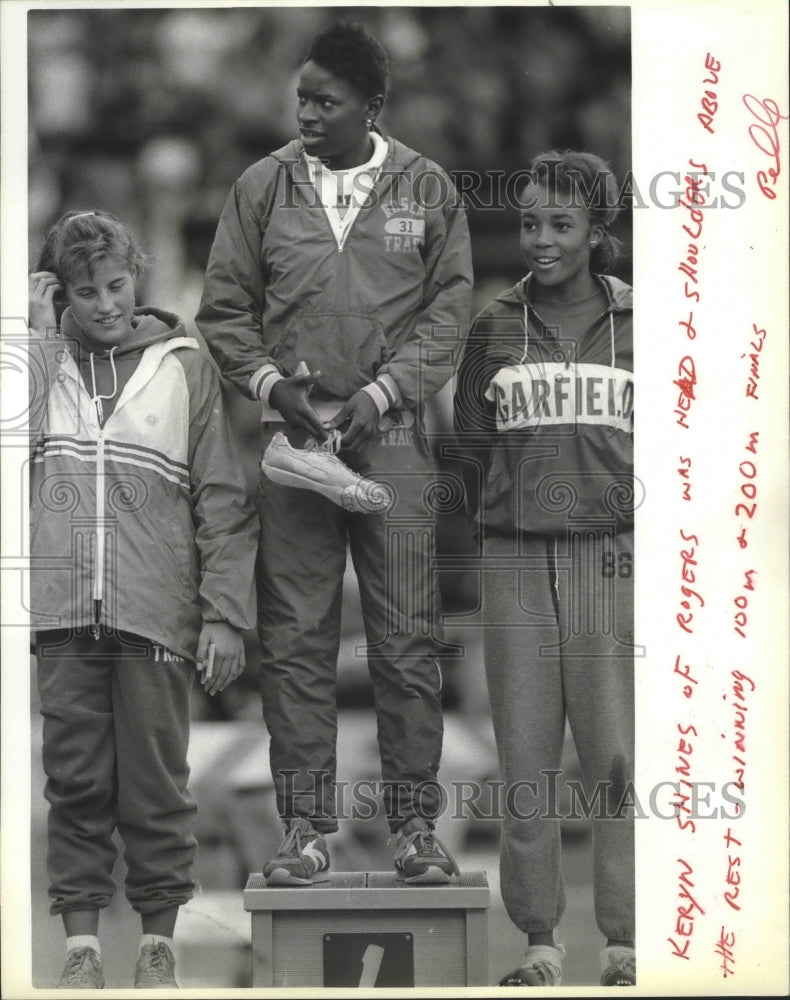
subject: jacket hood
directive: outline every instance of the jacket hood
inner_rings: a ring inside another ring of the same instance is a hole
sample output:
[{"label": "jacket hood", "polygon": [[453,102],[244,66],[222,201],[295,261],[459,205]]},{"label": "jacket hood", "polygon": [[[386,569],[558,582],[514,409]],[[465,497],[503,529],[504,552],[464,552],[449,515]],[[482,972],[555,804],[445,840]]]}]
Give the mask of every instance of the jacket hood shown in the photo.
[{"label": "jacket hood", "polygon": [[[426,160],[421,154],[395,139],[387,136],[383,136],[388,145],[387,155],[382,166],[382,170],[393,171],[398,171],[406,169],[418,161]],[[284,165],[294,164],[303,160],[304,148],[300,139],[290,141],[284,146],[269,155]]]},{"label": "jacket hood", "polygon": [[[116,358],[132,354],[140,353],[147,347],[155,343],[177,337],[187,336],[184,325],[177,315],[154,307],[141,307],[134,310],[130,333],[117,347],[114,353]],[[96,343],[85,333],[74,318],[72,310],[69,306],[64,312],[61,319],[61,331],[64,338],[76,340],[87,352],[101,354],[110,353],[105,345]]]},{"label": "jacket hood", "polygon": [[[609,304],[609,308],[615,312],[633,310],[633,292],[632,287],[620,279],[609,275],[596,275],[595,277],[605,290]],[[494,301],[511,304],[516,303],[520,305],[527,303],[527,294],[533,278],[530,272],[514,286],[499,294]]]}]

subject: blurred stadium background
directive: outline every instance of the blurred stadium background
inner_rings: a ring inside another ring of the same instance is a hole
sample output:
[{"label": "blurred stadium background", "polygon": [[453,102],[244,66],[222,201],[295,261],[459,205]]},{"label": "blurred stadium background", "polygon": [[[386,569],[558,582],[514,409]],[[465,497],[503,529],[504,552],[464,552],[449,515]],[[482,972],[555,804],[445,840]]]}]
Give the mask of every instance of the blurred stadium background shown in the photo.
[{"label": "blurred stadium background", "polygon": [[[628,7],[308,7],[272,6],[204,7],[31,10],[28,16],[29,184],[29,260],[33,267],[46,228],[66,210],[103,207],[131,223],[154,262],[140,289],[140,300],[179,312],[193,333],[203,274],[218,216],[232,182],[248,165],[295,136],[295,78],[311,37],[328,21],[340,17],[365,22],[391,53],[391,88],[379,127],[436,161],[472,188],[467,199],[475,269],[475,308],[522,276],[516,209],[501,195],[511,177],[537,152],[558,147],[589,149],[603,156],[621,178],[630,168],[631,78],[630,24]],[[248,923],[237,892],[279,839],[257,688],[257,637],[249,634],[245,676],[212,701],[197,686],[193,703],[192,786],[200,805],[198,875],[203,893],[182,914],[178,928],[187,954],[183,986],[248,986]],[[445,783],[494,780],[498,775],[476,621],[477,582],[473,573],[452,565],[474,550],[466,518],[455,506],[437,519],[437,545],[448,637],[461,651],[444,662],[446,735],[441,776]],[[338,694],[340,709],[339,777],[347,781],[378,778],[378,752],[367,671],[357,648],[364,641],[352,570],[348,571]],[[492,981],[511,969],[522,943],[497,900],[498,823],[446,812],[438,829],[465,869],[486,869],[492,888],[490,960]],[[564,824],[569,906],[563,929],[569,952],[565,983],[594,982],[599,937],[592,918],[588,828],[580,820]],[[32,705],[34,772],[33,804],[34,984],[54,984],[62,960],[60,929],[46,911],[45,814],[40,784],[40,720]],[[374,822],[344,822],[332,848],[334,869],[386,869],[391,865],[386,826],[380,816]],[[226,395],[252,489],[258,476],[257,408],[229,389]],[[107,925],[118,930],[118,961],[132,962],[137,925],[121,898],[108,910]],[[438,447],[450,429],[450,390],[439,395],[429,417]],[[631,219],[625,211],[616,231],[628,253],[617,274],[630,281]],[[567,741],[568,776],[579,776],[571,741]]]}]

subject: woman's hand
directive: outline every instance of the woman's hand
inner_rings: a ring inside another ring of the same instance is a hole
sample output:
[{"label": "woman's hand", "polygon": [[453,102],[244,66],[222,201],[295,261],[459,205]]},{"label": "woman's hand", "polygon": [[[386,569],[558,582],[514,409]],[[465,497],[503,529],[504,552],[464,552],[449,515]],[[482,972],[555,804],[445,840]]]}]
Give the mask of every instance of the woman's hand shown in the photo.
[{"label": "woman's hand", "polygon": [[54,302],[54,295],[64,290],[59,278],[52,272],[42,271],[29,274],[29,310],[28,323],[30,330],[45,340],[50,332],[57,329],[58,325]]},{"label": "woman's hand", "polygon": [[201,683],[207,694],[213,695],[223,690],[243,672],[246,664],[244,643],[241,632],[224,622],[205,622],[200,634],[196,658],[196,667],[202,674]]},{"label": "woman's hand", "polygon": [[297,430],[305,430],[320,441],[327,439],[327,432],[317,413],[310,404],[308,400],[310,389],[320,378],[321,372],[303,371],[282,379],[274,384],[269,395],[270,405],[278,410],[290,428]]},{"label": "woman's hand", "polygon": [[342,408],[326,426],[330,430],[344,428],[340,444],[340,450],[360,450],[372,437],[376,436],[379,420],[379,411],[370,395],[365,390],[359,390],[346,402]]}]

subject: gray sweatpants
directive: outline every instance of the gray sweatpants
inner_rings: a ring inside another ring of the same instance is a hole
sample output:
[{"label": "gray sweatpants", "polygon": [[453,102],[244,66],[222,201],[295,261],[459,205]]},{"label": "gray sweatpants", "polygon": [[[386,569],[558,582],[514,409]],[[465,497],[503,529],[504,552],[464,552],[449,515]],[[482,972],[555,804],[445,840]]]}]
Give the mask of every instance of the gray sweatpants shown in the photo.
[{"label": "gray sweatpants", "polygon": [[633,611],[633,532],[608,535],[581,533],[557,540],[528,535],[486,539],[483,585],[484,645],[488,688],[502,776],[509,791],[502,834],[501,885],[503,899],[512,921],[526,933],[548,932],[557,926],[566,906],[561,863],[560,819],[553,795],[559,772],[567,717],[581,766],[586,801],[592,805],[595,913],[598,926],[607,939],[627,940],[634,938],[634,845],[632,812],[616,815],[633,779],[634,743]]}]

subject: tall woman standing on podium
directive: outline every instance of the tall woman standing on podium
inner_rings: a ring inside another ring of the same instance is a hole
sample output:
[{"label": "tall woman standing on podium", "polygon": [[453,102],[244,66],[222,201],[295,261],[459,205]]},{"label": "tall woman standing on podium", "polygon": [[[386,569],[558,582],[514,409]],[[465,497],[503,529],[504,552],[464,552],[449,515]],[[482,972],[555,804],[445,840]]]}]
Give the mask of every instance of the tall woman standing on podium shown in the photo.
[{"label": "tall woman standing on podium", "polygon": [[436,164],[375,128],[389,86],[387,56],[379,42],[360,26],[340,22],[315,37],[297,82],[298,138],[249,167],[235,183],[220,216],[197,321],[224,375],[246,396],[261,403],[263,450],[279,430],[296,448],[320,446],[340,436],[340,457],[357,473],[389,484],[396,499],[391,515],[349,513],[317,493],[260,479],[258,504],[262,530],[258,564],[259,624],[263,710],[270,737],[270,761],[285,838],[263,870],[269,884],[304,884],[328,876],[329,854],[324,837],[338,829],[335,798],[337,714],[336,679],[343,577],[348,543],[359,584],[377,716],[386,817],[396,840],[394,864],[398,877],[411,882],[446,882],[458,868],[432,832],[441,799],[437,779],[442,743],[439,595],[432,567],[432,515],[425,500],[435,469],[422,424],[422,405],[451,378],[458,343],[468,324],[472,277],[468,229],[463,206],[447,174]]}]

